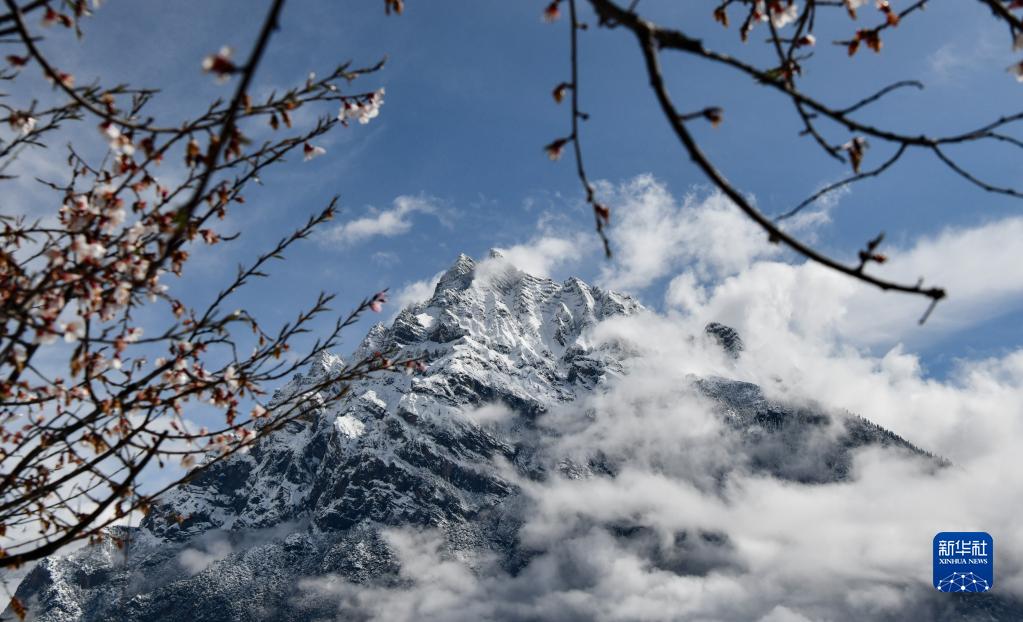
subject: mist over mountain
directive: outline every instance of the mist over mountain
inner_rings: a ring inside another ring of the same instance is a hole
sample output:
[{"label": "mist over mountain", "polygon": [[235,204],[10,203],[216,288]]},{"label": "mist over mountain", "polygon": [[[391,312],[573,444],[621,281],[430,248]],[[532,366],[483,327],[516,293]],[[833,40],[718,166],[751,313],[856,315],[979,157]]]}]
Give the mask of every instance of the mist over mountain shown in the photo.
[{"label": "mist over mountain", "polygon": [[[800,503],[810,498],[823,507],[840,507],[851,490],[864,499],[861,474],[887,468],[927,482],[958,467],[858,415],[740,379],[734,367],[747,355],[742,334],[720,323],[676,340],[674,357],[691,357],[693,371],[679,371],[628,338],[630,327],[653,321],[651,313],[629,296],[593,287],[574,277],[561,283],[525,274],[496,253],[479,263],[463,255],[442,275],[430,299],[404,308],[390,324],[372,328],[352,356],[396,346],[428,363],[422,375],[384,374],[356,383],[340,398],[337,386],[302,399],[303,416],[161,498],[140,526],[112,529],[129,543],[124,551],[109,541],[40,562],[16,591],[35,619],[48,621],[437,620],[876,620],[933,619],[1009,620],[1023,618],[1023,606],[1009,594],[937,595],[928,582],[930,534],[923,532],[922,572],[910,577],[873,550],[851,559],[841,523],[820,534],[803,526]],[[325,355],[274,393],[272,404],[285,404],[345,364],[340,356]],[[776,523],[778,502],[791,501],[790,525]],[[778,534],[789,534],[793,555],[778,550]],[[799,541],[820,539],[811,556]]]}]

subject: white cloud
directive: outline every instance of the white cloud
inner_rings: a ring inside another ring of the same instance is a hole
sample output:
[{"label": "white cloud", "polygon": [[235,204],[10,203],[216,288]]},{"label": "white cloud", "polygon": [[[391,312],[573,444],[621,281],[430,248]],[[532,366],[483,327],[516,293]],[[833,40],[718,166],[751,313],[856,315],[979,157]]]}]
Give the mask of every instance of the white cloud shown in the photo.
[{"label": "white cloud", "polygon": [[927,57],[927,63],[930,75],[930,82],[942,85],[968,84],[970,77],[980,73],[978,69],[997,67],[999,70],[1012,62],[1011,46],[1005,43],[1004,33],[999,30],[994,22],[987,22],[983,28],[974,28],[965,36],[958,40],[945,42]]},{"label": "white cloud", "polygon": [[691,272],[685,272],[673,278],[669,283],[665,296],[665,303],[671,307],[687,311],[691,311],[698,308],[706,302],[707,292],[698,282],[696,276]]},{"label": "white cloud", "polygon": [[348,221],[327,229],[319,235],[319,240],[326,245],[335,244],[350,246],[375,237],[394,237],[408,232],[412,226],[411,216],[416,213],[437,214],[438,209],[433,200],[420,196],[411,196],[403,195],[394,199],[392,208],[384,210],[370,208],[370,215]]},{"label": "white cloud", "polygon": [[389,267],[400,263],[400,259],[396,253],[383,251],[373,252],[370,259],[382,267]]},{"label": "white cloud", "polygon": [[463,412],[463,416],[476,423],[484,426],[501,424],[508,421],[512,421],[516,418],[516,414],[505,404],[497,403],[487,404]]},{"label": "white cloud", "polygon": [[[642,289],[658,279],[671,279],[665,298],[676,310],[605,321],[591,334],[591,343],[613,345],[628,353],[627,373],[595,393],[552,410],[538,422],[552,431],[546,453],[584,464],[596,457],[618,464],[615,477],[525,479],[509,466],[503,473],[523,491],[524,523],[518,537],[536,556],[512,576],[487,559],[467,558],[446,549],[444,536],[431,532],[393,531],[386,538],[404,568],[402,588],[356,586],[339,578],[303,582],[304,591],[338,598],[340,615],[379,620],[464,620],[491,619],[638,620],[699,619],[785,621],[879,619],[940,619],[930,582],[930,540],[938,530],[989,530],[998,544],[997,583],[1003,594],[1023,595],[1023,535],[1018,531],[1016,490],[1023,487],[1023,348],[999,358],[964,362],[947,380],[928,378],[910,348],[920,307],[912,298],[881,293],[814,265],[781,263],[757,231],[720,198],[674,200],[660,184],[645,176],[619,188],[618,263],[604,272],[605,281]],[[688,381],[693,377],[723,376],[756,383],[773,399],[820,403],[859,414],[956,463],[938,471],[927,461],[877,449],[858,452],[849,482],[811,486],[782,481],[742,468],[722,482],[719,472],[737,460],[725,425]],[[886,276],[912,280],[924,273],[951,293],[924,331],[956,331],[1017,306],[1023,298],[1022,218],[1012,218],[972,228],[951,229],[903,247],[887,248]],[[511,253],[540,273],[577,258],[566,236],[543,235]],[[713,319],[739,328],[747,350],[734,362],[708,339],[692,339]],[[614,536],[607,524],[643,525],[652,535],[643,546]],[[651,560],[676,554],[681,567],[695,559],[710,563],[703,571],[682,571]],[[699,549],[699,532],[727,533],[726,545]],[[692,548],[677,554],[677,535],[684,532]]]},{"label": "white cloud", "polygon": [[[575,264],[582,257],[581,244],[582,233],[577,233],[570,236],[562,237],[551,231],[543,231],[528,242],[505,248],[493,248],[491,256],[476,262],[476,276],[483,278],[512,266],[534,276],[549,277],[557,270]],[[439,272],[429,278],[406,283],[391,295],[395,315],[408,305],[428,300],[433,294],[437,284],[444,272]]]},{"label": "white cloud", "polygon": [[[919,297],[888,293],[802,259],[767,241],[765,233],[719,193],[701,194],[690,192],[680,201],[652,176],[643,175],[617,186],[601,182],[600,191],[615,208],[616,221],[610,232],[615,258],[603,266],[598,282],[608,288],[640,293],[667,281],[664,296],[667,307],[727,323],[755,326],[758,331],[784,329],[824,338],[840,338],[843,343],[888,348],[898,343],[918,344],[967,328],[1023,307],[1023,248],[1017,242],[1023,238],[1023,217],[1010,217],[970,227],[949,228],[903,245],[885,243],[881,249],[889,259],[884,265],[870,265],[868,271],[889,280],[912,284],[925,277],[926,283],[944,287],[949,294],[922,328],[917,324],[929,301]],[[548,249],[535,241],[515,248],[514,262],[525,270],[547,275],[554,261],[570,266],[580,259],[571,235],[564,234],[547,239]],[[843,190],[824,197],[815,206],[784,223],[803,238],[812,239],[816,228],[829,222],[829,214]],[[766,297],[771,305],[756,304]]]},{"label": "white cloud", "polygon": [[769,243],[765,234],[719,192],[703,196],[691,192],[678,202],[663,184],[647,174],[615,187],[605,183],[600,185],[600,192],[614,208],[614,221],[610,234],[615,256],[613,262],[602,271],[601,283],[613,289],[640,290],[688,265],[701,280],[735,274],[757,258],[778,254],[778,247]]},{"label": "white cloud", "polygon": [[[884,266],[870,268],[872,273],[895,281],[913,283],[925,275],[930,283],[945,287],[948,294],[923,327],[917,324],[929,301],[919,297],[887,293],[812,263],[791,264],[769,261],[753,261],[742,272],[723,280],[707,298],[703,309],[698,311],[699,290],[692,294],[694,273],[686,270],[672,282],[666,298],[669,304],[724,321],[751,326],[755,332],[788,329],[823,340],[830,335],[850,344],[890,347],[897,343],[918,344],[974,326],[1023,306],[1023,250],[1017,242],[1023,234],[1023,218],[1014,217],[971,228],[948,229],[935,236],[919,239],[909,248],[885,247],[889,259]],[[774,304],[756,304],[769,298]]]},{"label": "white cloud", "polygon": [[[917,327],[915,322],[921,313],[923,304],[907,304],[905,298],[895,305],[880,291],[869,289],[857,292],[850,305],[845,331],[851,334],[861,334],[873,342],[912,337],[924,332],[951,332],[982,322],[1023,305],[1023,247],[1018,243],[1023,237],[1023,217],[1012,217],[971,228],[946,229],[937,236],[918,240],[911,248],[894,250],[888,263],[878,273],[905,282],[915,282],[917,278],[926,277],[930,283],[945,287],[950,296],[939,304],[934,314],[923,328]],[[878,315],[885,320],[878,323],[871,319]]]},{"label": "white cloud", "polygon": [[582,233],[563,237],[550,231],[539,234],[528,242],[505,248],[494,248],[495,255],[480,262],[476,273],[484,275],[508,265],[513,266],[531,275],[541,277],[551,277],[557,270],[577,263],[583,256],[584,242]]},{"label": "white cloud", "polygon": [[218,539],[208,543],[204,549],[193,548],[189,547],[181,551],[178,558],[179,565],[191,576],[204,570],[212,564],[228,557],[233,551],[231,544],[225,539]]},{"label": "white cloud", "polygon": [[[601,194],[615,206],[615,223],[611,230],[614,258],[599,269],[598,285],[637,294],[663,284],[666,307],[761,332],[784,329],[822,339],[841,339],[842,344],[889,348],[901,342],[917,346],[1023,307],[1023,250],[1016,242],[1023,237],[1023,217],[1012,217],[972,227],[951,228],[902,246],[886,243],[882,248],[889,260],[883,265],[871,265],[870,272],[898,282],[913,283],[923,276],[949,293],[923,328],[917,322],[929,303],[923,298],[885,292],[789,254],[769,242],[762,230],[719,193],[689,193],[679,200],[650,175],[642,175],[616,186],[603,182],[598,184]],[[566,230],[562,221],[556,228],[547,212],[540,217],[537,234],[528,242],[498,249],[502,257],[480,261],[480,274],[509,264],[536,276],[562,276],[566,270],[577,270],[592,253],[594,236],[590,230]],[[815,228],[827,223],[837,200],[848,191],[837,191],[785,224],[806,239],[813,239]],[[396,297],[400,305],[430,297],[437,277],[405,285]],[[755,304],[766,297],[773,302],[769,305]]]},{"label": "white cloud", "polygon": [[[615,479],[596,478],[526,483],[528,496],[538,504],[523,533],[532,546],[557,552],[558,543],[576,536],[580,525],[625,520],[653,526],[665,536],[681,529],[718,529],[730,535],[741,571],[727,573],[733,582],[728,593],[715,593],[720,575],[691,580],[703,586],[704,602],[688,602],[692,616],[714,619],[793,618],[864,619],[889,614],[914,601],[930,581],[929,538],[950,525],[993,532],[1004,543],[998,580],[1007,592],[1023,593],[1023,560],[1018,554],[1022,540],[1013,526],[1017,510],[1005,493],[1023,484],[1019,446],[1023,430],[1023,349],[1003,358],[968,363],[947,383],[924,378],[916,357],[895,349],[880,358],[781,329],[742,335],[752,346],[733,370],[724,369],[721,360],[685,338],[702,327],[702,321],[645,317],[609,323],[598,336],[611,342],[627,341],[642,355],[631,361],[631,373],[605,393],[573,408],[585,414],[572,422],[589,421],[562,438],[561,449],[622,457],[624,466]],[[847,408],[891,428],[924,447],[953,459],[957,466],[935,473],[895,454],[867,451],[858,456],[855,480],[843,485],[803,486],[756,476],[736,478],[721,498],[692,485],[698,473],[730,457],[698,402],[677,393],[677,388],[690,373],[705,375],[722,374],[756,382],[785,399],[810,397],[835,408]],[[635,585],[639,593],[658,580],[650,570]],[[765,296],[752,304],[774,306],[779,299]],[[548,419],[562,426],[567,413],[556,412]]]},{"label": "white cloud", "polygon": [[811,622],[810,619],[783,606],[779,605],[757,622]]},{"label": "white cloud", "polygon": [[[560,237],[551,231],[539,234],[527,243],[516,245],[506,248],[494,248],[491,256],[477,262],[476,273],[478,277],[485,278],[489,275],[512,266],[534,276],[549,277],[554,271],[576,263],[582,256],[580,239],[584,235],[580,233],[569,237]],[[439,272],[430,278],[406,283],[391,296],[395,315],[408,305],[428,300],[433,294],[437,284],[444,272]]]},{"label": "white cloud", "polygon": [[392,294],[391,301],[395,315],[409,305],[427,300],[432,296],[439,280],[444,272],[440,272],[427,279],[407,283]]},{"label": "white cloud", "polygon": [[[584,464],[587,457],[612,458],[619,466],[615,477],[525,479],[509,467],[504,475],[522,490],[525,522],[518,536],[526,549],[538,552],[517,574],[509,574],[488,558],[450,550],[443,534],[409,529],[388,531],[385,538],[403,568],[401,587],[359,586],[338,577],[303,581],[302,591],[338,599],[340,619],[399,620],[662,620],[685,619],[793,621],[818,620],[905,619],[911,610],[920,619],[943,619],[930,598],[930,539],[937,531],[962,528],[990,531],[999,543],[997,584],[1004,594],[1023,594],[1023,538],[1016,528],[1016,501],[1008,492],[1023,486],[1023,454],[1017,450],[1023,433],[1023,350],[1006,358],[972,363],[946,384],[928,379],[899,351],[878,359],[856,351],[821,347],[790,332],[776,332],[759,338],[785,348],[786,363],[753,349],[734,368],[705,341],[686,339],[700,324],[684,319],[646,315],[607,323],[594,336],[599,342],[630,343],[629,373],[598,393],[550,412],[540,423],[552,429],[550,453]],[[858,412],[878,420],[907,424],[906,437],[954,458],[957,465],[936,471],[928,461],[873,449],[858,454],[850,482],[805,486],[739,470],[721,485],[714,475],[718,466],[736,463],[719,419],[709,411],[707,401],[686,388],[686,377],[691,374],[726,374],[823,398],[836,407],[856,404]],[[646,540],[618,537],[607,525],[640,525],[651,534]],[[724,546],[701,546],[699,533],[727,533]],[[790,374],[793,366],[830,381],[826,384]],[[680,553],[678,534],[685,532],[687,545]],[[685,564],[709,563],[702,572]]]}]

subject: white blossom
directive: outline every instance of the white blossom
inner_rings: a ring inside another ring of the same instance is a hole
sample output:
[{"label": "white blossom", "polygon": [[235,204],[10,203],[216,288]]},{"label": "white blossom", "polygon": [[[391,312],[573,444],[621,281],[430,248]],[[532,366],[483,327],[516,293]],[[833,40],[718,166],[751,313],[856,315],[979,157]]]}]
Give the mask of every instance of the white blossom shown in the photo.
[{"label": "white blossom", "polygon": [[100,125],[100,130],[107,138],[110,149],[116,153],[130,156],[135,153],[135,147],[132,141],[127,135],[123,134],[117,126],[108,122]]},{"label": "white blossom", "polygon": [[147,226],[140,221],[133,224],[126,232],[126,241],[130,244],[134,244],[142,238],[155,232],[156,228],[153,226]]},{"label": "white blossom", "polygon": [[232,51],[230,47],[224,45],[217,54],[206,56],[202,62],[202,67],[204,71],[216,74],[218,83],[226,82],[237,69],[235,65],[231,60]]},{"label": "white blossom", "polygon": [[105,213],[106,219],[101,228],[108,233],[115,230],[122,225],[126,217],[126,213],[123,207],[118,206],[113,209],[109,210]]},{"label": "white blossom", "polygon": [[844,0],[845,5],[850,14],[854,16],[857,9],[866,4],[867,0]]},{"label": "white blossom", "polygon": [[72,249],[80,259],[93,259],[98,260],[103,258],[106,253],[106,248],[97,242],[89,243],[84,235],[79,234],[74,237],[72,245]]},{"label": "white blossom", "polygon": [[127,305],[130,300],[130,298],[132,287],[131,283],[126,281],[120,281],[115,288],[113,295],[113,299],[116,305],[121,306]]},{"label": "white blossom", "polygon": [[35,128],[37,124],[37,119],[25,113],[13,112],[9,117],[9,123],[12,128],[18,131],[24,136],[30,134]]},{"label": "white blossom", "polygon": [[229,388],[233,391],[238,390],[238,377],[234,365],[229,365],[226,369],[223,376],[224,381],[226,382]]},{"label": "white blossom", "polygon": [[385,89],[380,88],[362,103],[354,103],[347,101],[343,104],[339,112],[338,121],[344,121],[347,119],[353,119],[357,121],[361,124],[368,124],[371,120],[379,115],[379,110],[384,102]]},{"label": "white blossom", "polygon": [[61,325],[61,329],[64,333],[64,341],[68,343],[74,343],[85,337],[85,327],[83,322],[77,321],[72,321]]},{"label": "white blossom", "polygon": [[306,142],[303,148],[304,157],[304,161],[308,161],[314,158],[326,153],[325,148],[318,146],[314,146]]},{"label": "white blossom", "polygon": [[777,2],[771,4],[770,13],[770,18],[772,23],[775,28],[781,28],[797,19],[799,13],[797,4],[793,2],[783,6]]}]

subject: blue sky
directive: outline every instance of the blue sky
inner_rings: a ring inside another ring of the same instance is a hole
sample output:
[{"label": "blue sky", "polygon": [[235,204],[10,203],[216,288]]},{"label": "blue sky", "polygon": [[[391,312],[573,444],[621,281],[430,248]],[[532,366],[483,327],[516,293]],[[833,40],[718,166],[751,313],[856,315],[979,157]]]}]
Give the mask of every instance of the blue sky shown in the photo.
[{"label": "blue sky", "polygon": [[[255,283],[236,300],[269,326],[289,321],[322,290],[339,293],[338,313],[387,286],[397,299],[412,300],[462,252],[481,259],[494,246],[525,268],[561,279],[571,276],[629,292],[660,314],[631,336],[665,354],[648,372],[673,387],[685,373],[686,335],[715,319],[738,327],[753,356],[741,376],[767,387],[783,386],[823,403],[857,412],[970,469],[935,488],[896,484],[880,469],[871,477],[893,496],[878,504],[875,488],[851,489],[849,505],[809,502],[808,509],[840,514],[816,521],[814,511],[796,512],[820,526],[861,518],[848,508],[887,507],[915,531],[928,495],[950,512],[970,507],[978,525],[1013,535],[1012,481],[985,477],[995,469],[1010,479],[1018,470],[1023,374],[1023,202],[979,191],[923,153],[909,153],[887,176],[862,183],[809,211],[794,230],[823,250],[851,261],[863,243],[884,229],[891,262],[876,271],[907,282],[922,276],[950,292],[925,327],[915,325],[927,301],[876,290],[809,265],[771,245],[736,209],[713,194],[672,135],[647,85],[638,49],[629,33],[592,28],[581,35],[583,136],[588,171],[613,211],[614,260],[605,261],[568,154],[559,162],[548,161],[541,148],[568,131],[568,109],[552,102],[551,89],[569,76],[567,23],[542,23],[543,1],[407,0],[405,15],[386,17],[380,1],[291,0],[256,81],[255,96],[303,82],[310,70],[322,74],[344,59],[363,66],[388,56],[386,68],[352,86],[360,91],[386,87],[386,103],[373,123],[340,129],[317,142],[328,153],[307,163],[298,157],[268,173],[224,223],[224,233],[242,232],[237,242],[197,250],[183,279],[168,281],[183,298],[199,306],[223,285],[237,264],[251,259],[340,194],[341,211],[322,235],[295,248],[267,281]],[[883,54],[862,50],[853,58],[829,40],[846,37],[858,26],[841,17],[818,31],[816,58],[807,65],[802,85],[827,103],[844,106],[896,79],[921,79],[925,91],[900,91],[860,117],[868,122],[919,132],[961,132],[1010,111],[1023,90],[1004,68],[1018,60],[1003,29],[975,2],[936,2],[886,35]],[[201,59],[227,43],[243,58],[267,8],[265,1],[108,0],[86,24],[83,42],[63,30],[47,31],[43,50],[82,84],[93,78],[165,89],[151,110],[172,125],[232,91],[200,71]],[[785,211],[824,184],[843,178],[850,172],[798,136],[798,120],[785,102],[737,75],[696,60],[665,55],[666,77],[681,110],[723,107],[722,127],[691,126],[713,161],[769,215]],[[763,28],[745,46],[710,19],[715,2],[643,0],[640,7],[662,23],[681,25],[713,46],[754,62],[764,62]],[[51,214],[60,203],[30,179],[63,175],[60,140],[45,152],[28,153],[18,164],[22,179],[7,189],[4,209]],[[1018,153],[996,147],[954,151],[995,183],[1009,184],[1021,178]],[[105,142],[92,121],[70,128],[65,138],[102,152]],[[347,333],[342,353],[352,350],[372,323],[396,312],[394,303],[382,316],[371,316]],[[790,533],[791,500],[781,497],[773,516],[786,518],[781,530]],[[866,168],[887,158],[891,148],[876,143],[867,153]],[[985,473],[983,489],[960,484],[974,473]],[[851,137],[831,127],[828,136],[838,144]],[[874,23],[877,16],[868,5],[860,22]],[[750,525],[764,525],[763,516],[739,516]]]},{"label": "blue sky", "polygon": [[[386,68],[360,82],[360,88],[387,87],[386,103],[378,120],[333,133],[321,143],[329,153],[307,164],[296,160],[276,169],[226,224],[243,230],[241,241],[200,256],[182,284],[190,296],[212,291],[223,275],[339,194],[342,208],[335,225],[397,209],[397,197],[413,197],[421,207],[407,210],[395,235],[342,240],[336,236],[305,244],[275,269],[272,281],[254,286],[242,301],[271,320],[284,320],[322,289],[340,293],[339,311],[384,286],[396,291],[446,268],[461,251],[480,258],[490,248],[528,244],[544,236],[573,241],[573,258],[551,264],[551,276],[597,279],[615,267],[605,264],[568,157],[553,164],[543,156],[542,145],[567,132],[568,110],[550,100],[551,87],[568,77],[567,23],[543,24],[540,2],[409,1],[402,17],[385,17],[381,2],[290,1],[257,82],[257,93],[303,81],[308,71],[324,72],[342,59],[368,65],[387,55]],[[1004,32],[981,8],[970,3],[936,3],[886,36],[882,55],[863,50],[852,59],[828,40],[847,36],[855,25],[838,19],[839,30],[818,32],[817,58],[807,64],[805,88],[840,106],[895,79],[918,78],[928,84],[925,92],[900,92],[861,118],[925,133],[967,128],[1005,111],[1021,88],[1004,70],[1014,59]],[[105,81],[164,86],[165,92],[154,109],[173,120],[230,91],[199,72],[200,58],[228,43],[244,54],[265,10],[264,3],[235,1],[174,3],[109,1],[87,25],[83,43],[56,32],[45,48],[82,81],[101,74]],[[735,74],[695,60],[665,56],[667,75],[681,109],[723,106],[726,122],[717,130],[697,124],[694,129],[726,174],[768,213],[782,212],[822,185],[849,173],[797,136],[797,119],[784,102]],[[582,34],[582,106],[591,116],[583,135],[589,174],[616,187],[640,175],[651,175],[678,200],[689,192],[706,193],[705,183],[669,132],[646,84],[636,44],[626,32],[593,29]],[[926,154],[909,154],[888,176],[858,185],[827,211],[828,220],[804,231],[824,249],[846,258],[882,229],[896,248],[908,248],[949,228],[970,229],[1018,217],[1018,201],[981,192],[955,177]],[[939,305],[932,332],[904,321],[890,339],[861,344],[882,352],[897,341],[908,341],[931,373],[944,376],[957,357],[982,358],[1018,348],[1023,286],[1011,279],[985,289],[995,292],[982,320],[963,321],[939,330],[944,307]],[[726,32],[711,21],[712,3],[646,3],[643,9],[664,23],[682,24],[712,45],[757,61],[765,51],[754,32],[753,43],[741,47],[734,27]],[[1019,161],[1011,151],[959,152],[995,180],[1010,182],[1019,177]],[[672,276],[687,269],[681,259],[670,271],[632,289],[648,306],[665,309],[664,293]],[[891,294],[878,304],[922,313],[924,301]],[[889,148],[878,144],[868,153],[866,167],[888,156]],[[943,285],[941,262],[922,274]],[[349,346],[362,337],[364,325],[349,332]],[[833,128],[830,136],[838,143],[849,138]],[[995,280],[996,268],[976,277]],[[860,21],[876,19],[871,10]]]}]

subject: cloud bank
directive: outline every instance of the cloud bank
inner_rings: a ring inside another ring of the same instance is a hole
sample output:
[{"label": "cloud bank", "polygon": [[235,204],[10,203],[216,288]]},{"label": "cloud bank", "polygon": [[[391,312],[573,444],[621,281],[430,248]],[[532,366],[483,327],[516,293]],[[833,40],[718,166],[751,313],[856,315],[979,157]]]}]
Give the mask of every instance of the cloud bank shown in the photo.
[{"label": "cloud bank", "polygon": [[[634,294],[648,300],[662,291],[665,311],[714,319],[742,328],[750,322],[751,328],[792,331],[824,341],[863,346],[918,345],[979,324],[994,317],[1023,308],[1023,251],[1017,241],[1023,236],[1023,217],[1010,217],[969,227],[947,228],[934,235],[916,239],[907,245],[885,244],[886,264],[870,269],[885,278],[913,283],[923,276],[950,292],[924,327],[916,325],[928,301],[884,292],[800,259],[768,241],[765,234],[720,193],[694,190],[677,199],[664,184],[646,174],[618,185],[598,183],[599,194],[616,207],[610,234],[615,257],[600,269],[596,280],[601,286]],[[557,278],[587,266],[579,249],[593,246],[591,231],[558,231],[545,227],[540,236],[505,251],[506,258],[528,272]],[[837,199],[829,195],[820,205],[785,223],[796,233],[811,240],[819,227],[826,224]]]},{"label": "cloud bank", "polygon": [[[995,358],[964,361],[943,381],[928,377],[907,345],[916,337],[918,308],[813,266],[789,261],[718,195],[677,199],[652,178],[642,177],[617,188],[621,216],[613,232],[619,259],[600,273],[602,284],[640,291],[665,282],[665,311],[605,321],[589,336],[594,347],[612,347],[627,353],[626,373],[589,396],[548,413],[539,423],[549,431],[549,454],[582,465],[596,459],[614,461],[615,476],[567,476],[554,469],[542,480],[525,478],[507,466],[504,474],[521,489],[519,543],[534,554],[513,572],[486,556],[453,549],[440,532],[395,529],[384,536],[402,568],[399,586],[357,585],[338,577],[308,579],[298,587],[308,597],[333,599],[340,619],[395,620],[758,620],[762,621],[948,619],[955,602],[932,593],[930,542],[939,530],[984,530],[994,535],[997,550],[995,590],[1005,598],[1023,599],[1023,538],[1016,520],[1023,478],[1023,348]],[[737,460],[710,403],[691,388],[692,378],[722,376],[758,384],[770,398],[860,414],[953,463],[938,470],[933,461],[877,448],[858,451],[849,481],[812,485],[779,480],[738,465],[723,482],[714,473]],[[1012,218],[967,229],[953,229],[889,250],[888,276],[914,279],[918,273],[939,275],[952,294],[926,329],[937,332],[961,331],[1019,304],[1023,294],[1023,258],[1018,245],[1023,219]],[[546,236],[511,253],[543,269],[575,262],[575,248]],[[734,361],[700,334],[712,319],[738,327],[747,349]],[[488,407],[466,414],[471,419],[504,421],[508,413]]]}]

